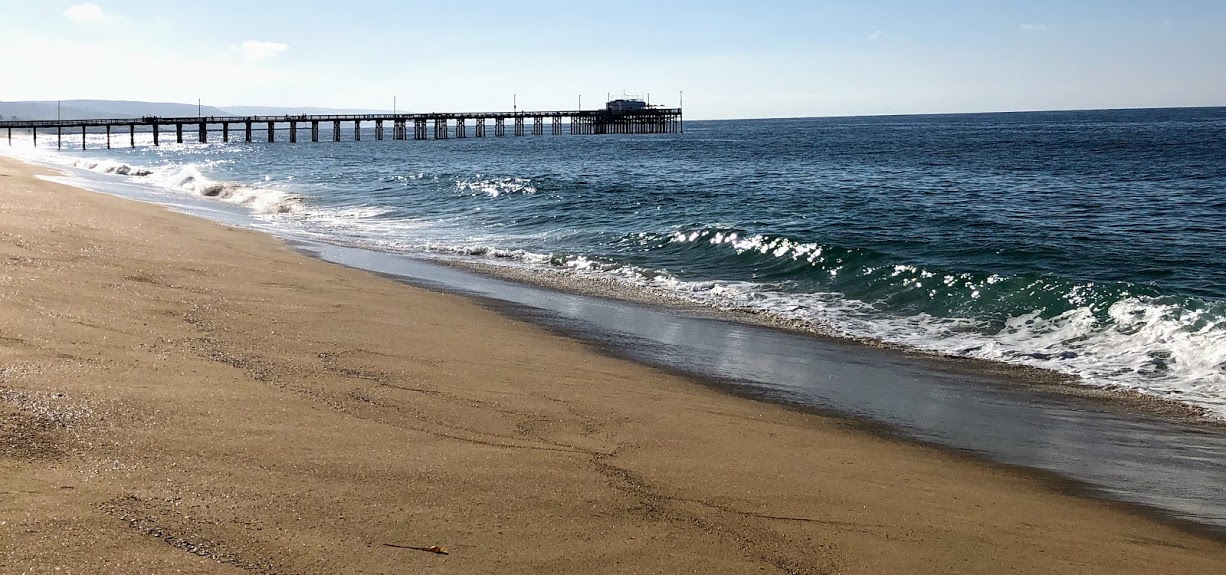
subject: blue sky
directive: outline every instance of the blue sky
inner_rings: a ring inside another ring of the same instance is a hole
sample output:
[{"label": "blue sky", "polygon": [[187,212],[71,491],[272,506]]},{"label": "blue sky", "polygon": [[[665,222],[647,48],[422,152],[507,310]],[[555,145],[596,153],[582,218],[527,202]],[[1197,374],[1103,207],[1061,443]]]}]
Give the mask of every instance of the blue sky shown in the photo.
[{"label": "blue sky", "polygon": [[683,90],[687,118],[734,118],[1210,105],[1226,105],[1226,1],[862,1],[669,2],[665,1],[348,1],[342,2],[97,0],[92,3],[39,0],[1,0],[0,100],[99,98],[227,104],[391,108],[394,96],[400,109],[416,111],[472,111],[510,108],[514,94],[523,109],[551,109],[598,106],[608,93],[650,94],[653,103],[676,104]]}]

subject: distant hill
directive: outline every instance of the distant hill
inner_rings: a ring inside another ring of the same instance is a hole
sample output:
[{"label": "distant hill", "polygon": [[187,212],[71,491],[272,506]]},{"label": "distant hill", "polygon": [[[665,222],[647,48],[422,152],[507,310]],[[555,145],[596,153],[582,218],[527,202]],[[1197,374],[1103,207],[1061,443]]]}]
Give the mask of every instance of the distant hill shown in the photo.
[{"label": "distant hill", "polygon": [[0,102],[0,119],[54,120],[58,117],[64,119],[136,118],[147,116],[172,117],[195,117],[199,114],[207,116],[292,115],[303,114],[362,114],[387,112],[383,110],[339,109],[308,107],[228,106],[224,107],[204,106],[198,110],[195,104],[107,100],[64,100],[59,102],[53,101],[12,101]]},{"label": "distant hill", "polygon": [[344,114],[366,114],[387,113],[391,110],[351,109],[340,109],[316,107],[281,107],[259,106],[222,106],[223,109],[235,116],[246,116],[269,115],[275,116],[304,114],[313,115]]},{"label": "distant hill", "polygon": [[[148,115],[166,117],[197,116],[198,110],[196,104],[161,103],[130,101],[91,100],[64,100],[59,103],[58,117],[64,119],[134,118]],[[57,101],[8,101],[0,103],[0,115],[6,118],[17,117],[23,119],[44,120],[57,118]],[[203,115],[227,115],[229,113],[213,106],[205,106],[199,109]]]}]

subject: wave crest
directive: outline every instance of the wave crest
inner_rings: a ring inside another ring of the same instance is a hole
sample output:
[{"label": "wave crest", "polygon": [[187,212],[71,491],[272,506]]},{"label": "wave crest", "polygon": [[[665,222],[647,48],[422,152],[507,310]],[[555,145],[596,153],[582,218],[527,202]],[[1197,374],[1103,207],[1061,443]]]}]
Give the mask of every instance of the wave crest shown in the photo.
[{"label": "wave crest", "polygon": [[78,160],[74,162],[73,166],[79,168],[102,173],[142,177],[151,175],[154,171],[144,168],[135,168],[126,164],[105,160]]},{"label": "wave crest", "polygon": [[[1034,274],[1008,276],[988,273],[954,272],[912,263],[891,263],[885,254],[713,227],[662,234],[634,234],[615,243],[633,242],[655,250],[702,250],[707,253],[687,253],[679,260],[692,264],[699,258],[754,258],[754,277],[690,280],[661,269],[648,269],[589,254],[570,253],[536,254],[521,250],[497,250],[489,246],[452,246],[433,244],[418,252],[495,257],[530,267],[547,267],[600,281],[617,281],[633,288],[659,291],[686,301],[721,310],[757,314],[791,325],[842,337],[883,342],[941,355],[982,359],[1049,369],[1079,377],[1085,385],[1135,391],[1200,406],[1226,420],[1226,302],[1160,294],[1145,285],[1087,282]],[[727,270],[744,269],[743,261],[728,265]]]}]

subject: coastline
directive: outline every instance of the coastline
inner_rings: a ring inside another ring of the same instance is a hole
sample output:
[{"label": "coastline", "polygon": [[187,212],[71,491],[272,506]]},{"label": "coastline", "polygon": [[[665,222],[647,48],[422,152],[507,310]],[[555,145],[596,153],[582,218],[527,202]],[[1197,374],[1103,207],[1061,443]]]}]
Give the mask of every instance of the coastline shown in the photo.
[{"label": "coastline", "polygon": [[992,362],[948,360],[837,338],[826,338],[704,314],[681,314],[677,308],[536,286],[534,282],[508,280],[418,258],[325,244],[292,242],[298,251],[319,259],[378,274],[416,287],[469,297],[498,312],[582,342],[598,352],[694,379],[723,393],[844,420],[898,440],[925,445],[1053,478],[1074,493],[1134,505],[1197,530],[1226,533],[1226,506],[1219,496],[1225,487],[1220,474],[1226,439],[1217,425],[1158,410],[1142,401],[1140,410],[1117,397],[1070,385],[1060,389],[1026,380],[1027,371]]},{"label": "coastline", "polygon": [[[548,266],[503,264],[499,255],[489,259],[456,256],[447,251],[384,250],[361,241],[351,244],[331,238],[321,240],[328,244],[391,253],[558,291],[643,304],[693,316],[718,319],[746,325],[764,326],[784,331],[882,349],[995,378],[1045,394],[1064,397],[1125,413],[1136,413],[1209,429],[1226,429],[1226,418],[1212,399],[1208,402],[1162,389],[1092,377],[1084,379],[1066,366],[1057,365],[1051,357],[1035,357],[1040,363],[994,356],[983,357],[937,347],[891,341],[888,337],[848,333],[813,320],[798,319],[753,306],[724,305],[716,301],[694,300],[659,286],[623,283],[614,277],[565,273]],[[257,213],[265,213],[243,203],[227,205],[215,196],[216,189],[249,186],[250,182],[214,182],[198,174],[185,176],[189,187],[175,191],[188,193],[182,198],[134,191],[140,188],[158,189],[165,185],[125,179],[111,174],[127,174],[128,165],[95,158],[82,164],[78,161],[62,164],[57,160],[26,158],[68,175],[71,181],[55,178],[58,182],[166,206],[174,210],[229,224],[264,229],[286,241],[314,241],[310,234],[299,235],[291,228],[263,225],[250,219],[249,209]],[[292,193],[285,192],[279,197],[296,201]],[[212,199],[200,207],[194,203],[207,197]],[[234,218],[222,213],[234,209]],[[146,174],[147,168],[130,168]],[[194,188],[201,181],[207,189]],[[1125,374],[1131,367],[1116,371]]]},{"label": "coastline", "polygon": [[1147,394],[1129,388],[1092,386],[1081,382],[1077,376],[1051,369],[978,358],[948,355],[916,349],[880,340],[839,336],[810,325],[747,309],[718,309],[679,298],[667,292],[650,288],[628,289],[615,282],[576,281],[573,277],[551,270],[533,270],[454,258],[428,260],[434,263],[456,267],[499,278],[559,291],[641,304],[691,316],[755,325],[816,338],[822,338],[880,349],[965,370],[972,374],[1002,377],[1017,385],[1034,391],[1087,401],[1127,413],[1138,413],[1213,430],[1226,430],[1226,422],[1205,407]]},{"label": "coastline", "polygon": [[[41,181],[16,162],[0,158],[4,262],[4,445],[42,446],[0,452],[6,494],[0,501],[0,559],[19,568],[62,565],[81,570],[217,572],[231,567],[256,572],[572,572],[577,571],[986,572],[1005,564],[1032,571],[1212,572],[1226,565],[1224,542],[1179,529],[1125,506],[1067,495],[1057,482],[867,432],[855,422],[732,397],[671,373],[594,353],[588,347],[485,309],[465,298],[422,290],[299,255],[274,238],[133,202]],[[448,547],[447,557],[417,550],[433,545]]]}]

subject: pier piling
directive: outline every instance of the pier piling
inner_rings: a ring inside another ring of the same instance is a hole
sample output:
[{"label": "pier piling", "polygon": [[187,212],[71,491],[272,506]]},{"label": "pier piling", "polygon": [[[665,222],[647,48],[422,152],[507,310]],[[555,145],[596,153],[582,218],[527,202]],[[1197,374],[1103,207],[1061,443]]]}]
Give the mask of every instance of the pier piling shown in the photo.
[{"label": "pier piling", "polygon": [[199,143],[208,143],[209,125],[221,124],[221,142],[230,143],[230,125],[242,123],[244,131],[243,141],[251,143],[254,124],[265,124],[268,143],[275,142],[278,124],[289,128],[289,142],[298,143],[298,123],[310,122],[310,142],[320,142],[320,123],[332,122],[332,141],[341,142],[341,124],[352,121],[354,128],[353,141],[361,141],[363,121],[373,121],[375,140],[385,140],[385,121],[393,122],[392,140],[408,140],[408,122],[414,125],[413,140],[479,137],[488,136],[488,120],[493,119],[494,137],[505,137],[511,122],[514,136],[525,136],[530,121],[532,136],[567,134],[567,122],[570,135],[599,134],[638,134],[683,133],[683,120],[680,108],[653,107],[639,100],[612,100],[605,108],[594,110],[492,112],[483,113],[361,114],[290,115],[280,116],[215,117],[210,116],[161,118],[154,117],[82,120],[0,120],[0,127],[7,130],[8,141],[11,146],[13,129],[29,129],[36,146],[37,129],[56,128],[57,148],[63,147],[63,129],[82,129],[82,148],[88,148],[87,138],[90,129],[105,133],[107,148],[113,147],[112,132],[114,126],[128,126],[130,146],[135,147],[135,131],[138,126],[149,126],[153,145],[160,145],[161,125],[173,124],[176,143],[183,144],[184,125],[196,126]]}]

